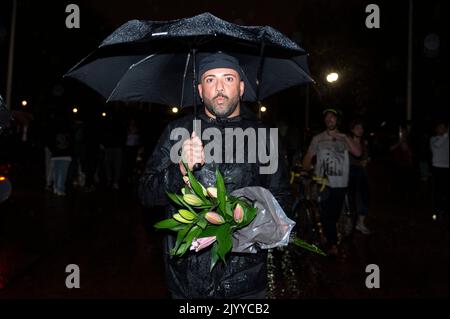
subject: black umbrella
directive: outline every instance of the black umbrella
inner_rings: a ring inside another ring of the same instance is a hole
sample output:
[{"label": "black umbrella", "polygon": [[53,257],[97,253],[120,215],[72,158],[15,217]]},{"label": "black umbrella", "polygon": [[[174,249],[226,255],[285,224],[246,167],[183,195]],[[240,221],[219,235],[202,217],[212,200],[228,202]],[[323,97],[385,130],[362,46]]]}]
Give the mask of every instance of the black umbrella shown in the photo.
[{"label": "black umbrella", "polygon": [[197,96],[196,74],[197,68],[196,60],[206,54],[220,50],[237,58],[244,72],[245,87],[243,101],[259,101],[272,94],[295,85],[311,82],[306,61],[306,52],[295,43],[278,31],[268,26],[242,26],[222,20],[207,12],[193,17],[169,21],[145,21],[133,20],[126,23],[105,39],[97,49],[68,72],[66,76],[77,79],[97,91],[109,101],[136,101],[185,106],[194,105],[194,131],[196,131],[197,104],[200,102]]},{"label": "black umbrella", "polygon": [[98,92],[109,101],[139,101],[182,106],[195,105],[200,102],[196,95],[196,83],[194,79],[197,66],[195,62],[208,53],[220,50],[237,58],[245,74],[244,79],[246,86],[243,101],[259,101],[272,94],[287,88],[313,81],[308,74],[305,51],[292,41],[278,31],[268,26],[240,26],[220,19],[208,13],[204,13],[193,17],[163,22],[133,20],[126,23],[105,39],[97,49],[68,72],[66,76],[74,78],[86,84]]}]

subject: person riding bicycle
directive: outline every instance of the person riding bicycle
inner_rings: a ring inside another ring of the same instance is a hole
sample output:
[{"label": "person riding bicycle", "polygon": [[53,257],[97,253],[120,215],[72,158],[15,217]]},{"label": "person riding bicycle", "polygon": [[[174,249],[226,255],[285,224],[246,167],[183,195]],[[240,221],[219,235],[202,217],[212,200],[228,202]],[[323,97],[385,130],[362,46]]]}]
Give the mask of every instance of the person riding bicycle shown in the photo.
[{"label": "person riding bicycle", "polygon": [[303,169],[310,170],[313,168],[312,163],[313,158],[316,157],[316,164],[314,165],[315,175],[327,178],[327,185],[321,194],[320,207],[320,214],[327,246],[327,254],[336,256],[338,252],[337,245],[337,222],[341,212],[347,189],[349,178],[349,153],[357,157],[361,156],[361,148],[357,143],[345,134],[339,132],[338,125],[341,119],[340,112],[332,108],[323,110],[324,120],[327,129],[313,138],[303,161]]}]

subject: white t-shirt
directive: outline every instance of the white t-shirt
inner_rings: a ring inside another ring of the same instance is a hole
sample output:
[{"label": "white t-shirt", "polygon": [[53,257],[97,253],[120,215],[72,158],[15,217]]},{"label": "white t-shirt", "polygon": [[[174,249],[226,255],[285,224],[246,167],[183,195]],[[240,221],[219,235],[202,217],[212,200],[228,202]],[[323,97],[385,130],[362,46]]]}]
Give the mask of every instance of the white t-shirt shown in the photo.
[{"label": "white t-shirt", "polygon": [[328,186],[335,188],[344,188],[348,186],[349,174],[349,159],[348,146],[346,142],[332,137],[325,131],[313,137],[311,144],[308,150],[313,156],[316,155],[317,159],[315,169],[315,175],[328,178]]},{"label": "white t-shirt", "polygon": [[431,137],[430,141],[430,145],[432,153],[432,166],[440,168],[449,168],[449,142],[448,133],[441,136],[435,136]]}]

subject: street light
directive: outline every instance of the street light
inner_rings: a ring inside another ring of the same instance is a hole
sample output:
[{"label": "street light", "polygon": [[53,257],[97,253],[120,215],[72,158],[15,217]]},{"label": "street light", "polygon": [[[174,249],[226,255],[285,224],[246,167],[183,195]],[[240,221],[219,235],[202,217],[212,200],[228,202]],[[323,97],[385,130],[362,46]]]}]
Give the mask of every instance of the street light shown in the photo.
[{"label": "street light", "polygon": [[72,111],[74,114],[78,113],[78,108],[74,107]]},{"label": "street light", "polygon": [[265,106],[261,106],[260,109],[261,112],[263,113],[267,111],[267,107]]},{"label": "street light", "polygon": [[29,104],[28,103],[26,100],[23,100],[21,103],[22,106],[25,107]]},{"label": "street light", "polygon": [[326,76],[326,80],[331,83],[336,82],[338,79],[339,75],[337,73],[333,72],[331,73],[330,73]]},{"label": "street light", "polygon": [[107,113],[106,115],[106,112],[102,112],[101,116],[102,114],[102,117],[106,117]]},{"label": "street light", "polygon": [[172,107],[171,112],[172,110],[172,113],[176,114],[176,113],[180,112],[179,111],[178,107]]}]

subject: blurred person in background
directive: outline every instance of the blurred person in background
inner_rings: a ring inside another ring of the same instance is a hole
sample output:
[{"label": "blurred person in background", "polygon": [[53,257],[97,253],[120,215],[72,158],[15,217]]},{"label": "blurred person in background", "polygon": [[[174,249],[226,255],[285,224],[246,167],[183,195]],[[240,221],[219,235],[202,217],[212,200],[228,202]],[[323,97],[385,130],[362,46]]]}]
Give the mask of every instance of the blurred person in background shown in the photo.
[{"label": "blurred person in background", "polygon": [[448,123],[442,122],[443,121],[436,123],[435,130],[436,135],[430,138],[430,146],[432,154],[432,168],[433,188],[432,192],[433,196],[433,212],[437,217],[441,217],[445,214],[448,214],[448,186],[449,154]]},{"label": "blurred person in background", "polygon": [[367,170],[366,168],[369,160],[368,143],[366,139],[364,139],[364,123],[360,120],[356,120],[351,123],[351,138],[361,147],[361,155],[357,157],[350,153],[349,193],[348,193],[350,202],[357,219],[355,229],[366,235],[371,233],[365,222],[369,209],[369,187]]},{"label": "blurred person in background", "polygon": [[349,177],[349,153],[357,157],[361,156],[361,149],[359,144],[353,139],[339,131],[338,127],[342,117],[340,112],[334,109],[325,109],[323,113],[326,130],[319,134],[314,136],[303,160],[303,166],[305,170],[312,170],[312,159],[316,157],[316,163],[314,167],[316,176],[327,179],[327,185],[321,194],[320,205],[320,216],[323,227],[324,233],[327,243],[327,254],[331,256],[338,256],[337,235],[337,222],[340,216],[343,206],[348,185]]},{"label": "blurred person in background", "polygon": [[69,169],[72,159],[72,138],[69,130],[68,125],[64,125],[60,122],[55,131],[54,139],[50,149],[51,153],[51,162],[53,181],[53,191],[55,195],[60,196],[66,196],[66,183]]}]

